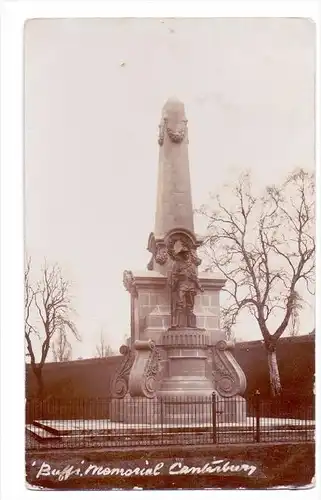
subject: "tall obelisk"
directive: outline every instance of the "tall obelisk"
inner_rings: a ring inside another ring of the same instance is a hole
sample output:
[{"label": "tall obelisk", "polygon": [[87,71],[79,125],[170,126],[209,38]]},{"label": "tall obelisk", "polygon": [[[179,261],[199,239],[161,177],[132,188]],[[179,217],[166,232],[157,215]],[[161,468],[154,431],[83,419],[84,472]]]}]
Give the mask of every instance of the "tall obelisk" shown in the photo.
[{"label": "tall obelisk", "polygon": [[170,98],[165,104],[163,108],[161,122],[159,126],[159,135],[158,142],[160,147],[159,154],[159,164],[157,192],[157,201],[155,223],[155,238],[164,236],[167,232],[174,228],[179,227],[194,231],[192,202],[188,152],[188,130],[187,121],[185,113],[184,104],[175,98]]},{"label": "tall obelisk", "polygon": [[194,235],[194,227],[188,149],[188,127],[184,104],[175,97],[170,97],[163,106],[158,138],[159,150],[159,157],[156,210],[154,232],[150,235],[148,247],[153,256],[148,268],[156,270],[163,274],[167,274],[168,266],[164,265],[165,253],[164,241],[165,237],[170,231],[180,228]]}]

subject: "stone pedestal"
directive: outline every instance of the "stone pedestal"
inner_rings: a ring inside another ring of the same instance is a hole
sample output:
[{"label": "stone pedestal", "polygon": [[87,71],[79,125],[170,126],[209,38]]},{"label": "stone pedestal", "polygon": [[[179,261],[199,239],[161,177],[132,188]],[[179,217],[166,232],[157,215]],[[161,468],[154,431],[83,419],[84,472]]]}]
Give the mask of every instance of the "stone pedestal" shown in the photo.
[{"label": "stone pedestal", "polygon": [[245,389],[245,376],[231,353],[233,346],[232,342],[220,341],[213,346],[209,344],[210,333],[203,329],[193,328],[171,328],[162,334],[161,345],[158,349],[152,341],[136,341],[131,349],[120,349],[125,358],[113,382],[113,394],[117,397],[111,402],[110,415],[111,421],[143,425],[161,424],[182,427],[186,426],[213,425],[213,411],[215,411],[217,424],[246,421],[246,400],[241,396]]},{"label": "stone pedestal", "polygon": [[124,399],[113,399],[110,405],[110,417],[111,421],[116,423],[135,424],[144,428],[144,426],[163,425],[177,427],[186,427],[207,425],[212,427],[213,423],[213,411],[216,411],[216,419],[217,425],[224,423],[246,422],[246,400],[240,396],[232,398],[223,398],[216,393],[216,400],[214,404],[211,396],[175,396],[157,397],[150,399],[139,397],[131,397],[128,393]]},{"label": "stone pedestal", "polygon": [[110,406],[110,419],[114,422],[120,422],[128,424],[149,425],[160,423],[161,415],[161,411],[160,404],[156,397],[151,399],[140,397],[133,397],[128,393],[124,399],[113,399]]},{"label": "stone pedestal", "polygon": [[162,335],[162,345],[167,355],[166,365],[164,369],[164,375],[157,394],[162,397],[179,397],[183,396],[194,397],[202,397],[211,396],[214,389],[212,381],[206,377],[207,349],[209,341],[208,333],[203,329],[178,328],[174,329],[170,328]]},{"label": "stone pedestal", "polygon": [[163,403],[162,412],[164,424],[177,424],[184,425],[208,423],[211,421],[212,396],[214,389],[212,380],[207,377],[207,348],[209,341],[209,336],[206,330],[197,328],[170,328],[162,335],[162,345],[166,353],[166,362],[163,376],[157,394]]}]

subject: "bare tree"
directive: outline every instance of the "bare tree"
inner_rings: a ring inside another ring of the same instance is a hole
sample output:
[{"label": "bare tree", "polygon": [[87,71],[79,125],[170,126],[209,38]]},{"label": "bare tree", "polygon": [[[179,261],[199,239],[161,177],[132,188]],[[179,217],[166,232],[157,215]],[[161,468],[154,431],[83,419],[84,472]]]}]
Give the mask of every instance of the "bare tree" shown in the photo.
[{"label": "bare tree", "polygon": [[227,297],[226,307],[222,307],[222,318],[225,329],[230,333],[241,311],[246,310],[255,318],[263,338],[267,353],[271,391],[273,396],[281,394],[281,385],[276,353],[277,341],[286,330],[291,319],[298,320],[298,313],[302,305],[298,288],[314,294],[315,246],[315,196],[314,177],[301,169],[292,173],[280,187],[270,186],[266,188],[263,196],[254,196],[249,174],[243,174],[234,187],[228,201],[223,202],[221,196],[216,197],[215,211],[203,206],[199,212],[207,217],[209,234],[204,247],[209,270],[219,270],[227,280],[225,290]]},{"label": "bare tree", "polygon": [[25,287],[24,294],[24,300],[25,322],[25,329],[26,351],[25,356],[29,358],[31,363],[36,361],[33,355],[31,339],[32,334],[37,333],[31,324],[31,312],[32,306],[34,299],[34,292],[30,284],[31,259],[27,258],[25,266],[24,277],[24,283]]},{"label": "bare tree", "polygon": [[66,329],[65,329],[64,325],[59,328],[59,332],[56,338],[52,341],[51,346],[52,351],[55,362],[59,362],[70,361],[72,357],[72,347],[67,337]]},{"label": "bare tree", "polygon": [[[35,286],[31,285],[30,275],[31,267],[31,260],[28,259],[25,270],[25,336],[27,351],[30,358],[31,367],[38,383],[38,395],[40,398],[43,394],[43,367],[48,355],[51,343],[55,335],[59,334],[62,328],[65,332],[71,333],[78,341],[80,338],[76,326],[70,318],[70,313],[72,312],[70,291],[71,283],[63,278],[61,269],[57,264],[50,266],[45,262],[40,279]],[[37,346],[37,339],[40,346],[40,352],[39,361],[36,360]]]},{"label": "bare tree", "polygon": [[115,355],[114,354],[113,351],[109,344],[108,345],[104,337],[103,331],[101,331],[99,344],[96,345],[96,357],[100,358],[104,358]]}]

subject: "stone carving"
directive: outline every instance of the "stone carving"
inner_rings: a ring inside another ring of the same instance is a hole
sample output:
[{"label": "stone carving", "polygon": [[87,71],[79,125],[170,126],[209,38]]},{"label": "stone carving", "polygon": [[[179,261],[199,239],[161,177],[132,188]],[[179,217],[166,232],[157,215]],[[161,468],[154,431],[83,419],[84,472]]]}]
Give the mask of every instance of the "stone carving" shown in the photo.
[{"label": "stone carving", "polygon": [[187,120],[184,120],[176,125],[175,129],[168,126],[167,120],[165,118],[165,124],[167,133],[171,141],[175,143],[181,143],[183,140],[185,136],[187,128]]},{"label": "stone carving", "polygon": [[168,242],[167,251],[173,261],[173,265],[170,275],[170,285],[172,293],[171,305],[172,305],[172,328],[185,327],[196,328],[196,318],[194,314],[194,304],[197,293],[203,291],[197,275],[197,267],[202,262],[197,256],[195,248],[192,241],[187,236],[182,234],[175,237],[171,237]]},{"label": "stone carving", "polygon": [[152,253],[152,257],[147,266],[148,270],[153,270],[154,268],[154,260],[157,264],[161,265],[165,265],[168,259],[168,254],[166,246],[164,242],[156,242],[155,238],[154,233],[151,233],[149,237],[148,245],[147,249]]},{"label": "stone carving", "polygon": [[163,117],[159,126],[158,144],[161,146],[164,144],[165,130],[167,132],[168,136],[173,143],[181,143],[186,135],[187,126],[188,120],[183,120],[175,125],[175,127],[169,126],[167,117]]},{"label": "stone carving", "polygon": [[156,378],[159,368],[160,355],[158,351],[155,347],[155,345],[154,345],[150,356],[146,365],[145,372],[145,376],[147,380],[151,378]]},{"label": "stone carving", "polygon": [[134,344],[135,354],[135,358],[129,378],[129,392],[132,397],[141,397],[154,398],[156,394],[157,377],[159,370],[159,366],[160,356],[156,346],[155,342],[151,340],[145,341],[136,340]]},{"label": "stone carving", "polygon": [[168,253],[165,245],[163,244],[157,244],[156,249],[155,260],[157,264],[164,265],[167,261],[168,257]]},{"label": "stone carving", "polygon": [[126,290],[132,295],[137,295],[136,285],[135,283],[135,279],[133,275],[132,271],[125,270],[123,273],[123,283]]},{"label": "stone carving", "polygon": [[237,395],[241,395],[245,392],[246,386],[246,379],[244,373],[239,365],[230,351],[234,346],[233,342],[222,340],[212,347],[213,361],[213,377],[215,388],[220,395],[224,397],[232,397]]},{"label": "stone carving", "polygon": [[165,126],[165,121],[166,120],[162,119],[160,124],[159,126],[159,130],[158,143],[161,147],[162,146],[164,142]]},{"label": "stone carving", "polygon": [[128,391],[129,379],[130,372],[134,362],[135,356],[134,352],[126,345],[122,345],[119,350],[120,354],[124,356],[122,363],[113,380],[111,388],[112,395],[114,398],[121,399],[125,397]]},{"label": "stone carving", "polygon": [[205,329],[203,330],[198,328],[186,330],[186,328],[176,328],[174,329],[169,329],[162,334],[162,342],[163,346],[177,346],[182,347],[186,346],[199,347],[206,349],[210,342],[209,333]]}]

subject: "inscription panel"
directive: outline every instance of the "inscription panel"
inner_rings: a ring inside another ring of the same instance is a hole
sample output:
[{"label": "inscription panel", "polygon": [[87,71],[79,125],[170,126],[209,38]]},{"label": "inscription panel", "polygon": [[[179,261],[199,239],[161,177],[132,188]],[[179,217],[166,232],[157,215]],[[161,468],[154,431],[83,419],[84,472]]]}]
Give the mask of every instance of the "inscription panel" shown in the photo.
[{"label": "inscription panel", "polygon": [[172,377],[181,376],[186,377],[184,376],[193,377],[205,377],[205,364],[204,360],[199,359],[187,358],[171,358],[170,369],[170,376]]}]

